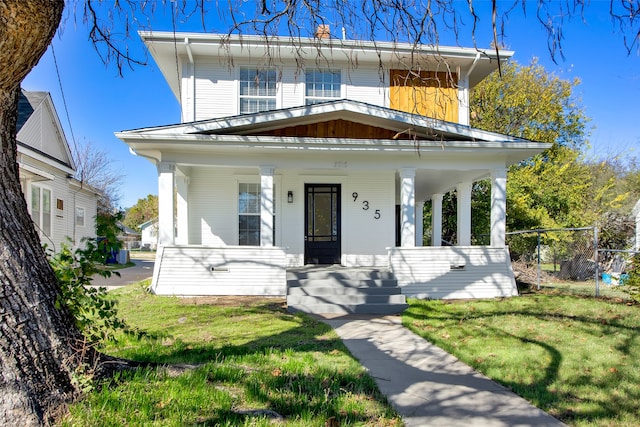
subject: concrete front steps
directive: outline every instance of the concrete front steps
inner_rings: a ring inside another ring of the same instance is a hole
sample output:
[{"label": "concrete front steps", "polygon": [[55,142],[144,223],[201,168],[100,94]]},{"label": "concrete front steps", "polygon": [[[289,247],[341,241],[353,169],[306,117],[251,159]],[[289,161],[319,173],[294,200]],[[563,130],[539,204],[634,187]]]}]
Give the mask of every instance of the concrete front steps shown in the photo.
[{"label": "concrete front steps", "polygon": [[376,269],[354,268],[348,268],[336,266],[316,266],[287,270],[287,299],[288,311],[318,314],[394,314],[402,312],[408,307],[405,296],[401,292],[393,275],[388,271]]}]

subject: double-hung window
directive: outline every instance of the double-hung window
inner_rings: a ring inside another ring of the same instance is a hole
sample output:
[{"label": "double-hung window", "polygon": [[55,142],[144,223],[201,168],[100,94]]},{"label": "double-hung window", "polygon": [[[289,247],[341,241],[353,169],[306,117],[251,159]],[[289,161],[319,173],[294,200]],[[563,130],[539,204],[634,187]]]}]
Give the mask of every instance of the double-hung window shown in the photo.
[{"label": "double-hung window", "polygon": [[75,222],[76,226],[83,227],[85,226],[85,208],[81,207],[76,207],[75,214]]},{"label": "double-hung window", "polygon": [[[239,234],[238,245],[260,246],[260,235],[261,231],[260,227],[261,197],[261,187],[259,183],[239,183],[238,192]],[[273,241],[275,245],[275,225],[276,221],[275,210],[275,187],[274,185],[273,216]]]},{"label": "double-hung window", "polygon": [[239,93],[240,109],[240,114],[261,112],[276,109],[277,81],[277,76],[276,69],[272,68],[259,69],[255,68],[242,67],[240,70],[240,89]]},{"label": "double-hung window", "polygon": [[239,245],[247,245],[260,246],[260,184],[244,183],[239,183],[239,195],[238,199],[239,205]]},{"label": "double-hung window", "polygon": [[305,76],[305,104],[308,105],[339,99],[341,98],[341,74],[340,70],[307,70]]},{"label": "double-hung window", "polygon": [[31,190],[31,216],[39,232],[51,237],[52,212],[51,207],[51,190],[46,188],[35,185],[32,185]]}]

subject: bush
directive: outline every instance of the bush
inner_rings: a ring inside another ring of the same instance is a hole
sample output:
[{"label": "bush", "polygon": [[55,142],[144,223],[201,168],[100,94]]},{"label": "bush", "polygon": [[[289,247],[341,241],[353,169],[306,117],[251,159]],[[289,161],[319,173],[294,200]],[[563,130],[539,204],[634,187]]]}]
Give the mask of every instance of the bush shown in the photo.
[{"label": "bush", "polygon": [[630,268],[627,269],[628,276],[624,283],[623,289],[628,292],[632,299],[636,301],[636,302],[640,302],[640,254],[636,254],[632,259]]},{"label": "bush", "polygon": [[108,297],[106,288],[100,288],[92,287],[91,283],[94,275],[109,277],[113,274],[119,275],[119,273],[107,270],[102,266],[104,254],[100,252],[94,240],[84,239],[82,247],[72,249],[70,242],[62,244],[61,250],[57,253],[47,252],[48,260],[56,275],[61,292],[56,303],[56,307],[66,306],[74,316],[76,324],[90,343],[97,343],[112,337],[114,332],[118,330],[127,330],[126,323],[117,316],[116,301]]}]

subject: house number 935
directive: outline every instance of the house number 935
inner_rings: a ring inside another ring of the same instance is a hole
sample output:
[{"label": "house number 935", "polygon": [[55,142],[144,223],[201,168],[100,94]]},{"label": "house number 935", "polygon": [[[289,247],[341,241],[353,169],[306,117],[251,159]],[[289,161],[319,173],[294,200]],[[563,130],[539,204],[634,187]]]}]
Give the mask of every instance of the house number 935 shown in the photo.
[{"label": "house number 935", "polygon": [[[362,203],[362,209],[366,211],[370,209],[370,205],[368,200],[363,200]],[[380,219],[381,215],[380,209],[376,209],[374,212],[374,219]],[[352,195],[353,201],[356,202],[358,198],[358,193],[353,191]]]}]

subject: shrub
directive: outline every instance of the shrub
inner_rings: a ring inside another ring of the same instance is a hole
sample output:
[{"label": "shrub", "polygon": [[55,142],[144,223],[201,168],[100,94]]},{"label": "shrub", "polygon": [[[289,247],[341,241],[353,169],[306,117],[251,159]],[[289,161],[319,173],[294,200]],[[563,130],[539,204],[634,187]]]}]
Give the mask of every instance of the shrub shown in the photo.
[{"label": "shrub", "polygon": [[628,292],[632,299],[636,301],[636,302],[640,302],[640,254],[636,254],[632,259],[630,268],[627,269],[628,276],[624,283],[624,290]]},{"label": "shrub", "polygon": [[116,301],[108,297],[106,287],[95,288],[91,284],[93,276],[109,277],[113,274],[119,275],[119,273],[107,270],[103,267],[104,257],[94,240],[84,239],[80,248],[72,249],[70,242],[62,244],[61,250],[57,253],[47,252],[49,262],[55,272],[61,292],[56,303],[58,307],[65,305],[75,318],[75,323],[90,343],[98,343],[112,336],[116,330],[127,330],[125,322],[118,317],[117,312]]}]

